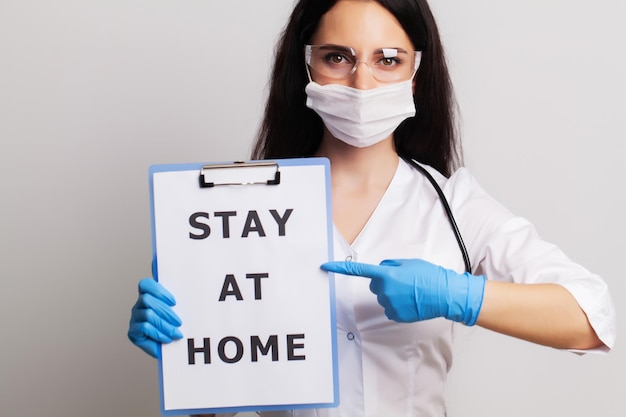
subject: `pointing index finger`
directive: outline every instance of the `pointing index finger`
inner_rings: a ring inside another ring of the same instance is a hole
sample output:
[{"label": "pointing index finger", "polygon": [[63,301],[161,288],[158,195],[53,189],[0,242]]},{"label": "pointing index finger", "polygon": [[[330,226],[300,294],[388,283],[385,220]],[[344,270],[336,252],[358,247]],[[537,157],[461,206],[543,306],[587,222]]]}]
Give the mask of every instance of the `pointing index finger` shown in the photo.
[{"label": "pointing index finger", "polygon": [[336,261],[334,262],[328,262],[321,265],[321,268],[327,271],[343,274],[343,275],[360,276],[370,278],[382,279],[385,275],[386,266],[382,266],[362,263],[347,261]]}]

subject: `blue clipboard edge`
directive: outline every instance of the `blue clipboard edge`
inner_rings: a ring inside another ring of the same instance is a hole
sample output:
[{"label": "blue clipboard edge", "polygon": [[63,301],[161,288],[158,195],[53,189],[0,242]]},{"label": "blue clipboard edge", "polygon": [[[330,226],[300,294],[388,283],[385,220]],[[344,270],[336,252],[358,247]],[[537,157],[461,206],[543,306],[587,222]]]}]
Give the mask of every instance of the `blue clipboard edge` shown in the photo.
[{"label": "blue clipboard edge", "polygon": [[[339,393],[337,344],[336,319],[334,274],[329,274],[329,290],[331,301],[331,310],[332,346],[334,401],[330,403],[312,404],[295,404],[252,406],[247,406],[227,408],[188,409],[166,410],[164,403],[162,353],[160,343],[158,349],[159,357],[158,361],[160,400],[160,408],[163,416],[193,414],[266,411],[311,408],[328,408],[337,407],[340,401]],[[162,172],[185,171],[195,170],[199,172],[205,165],[220,164],[234,164],[235,161],[221,162],[184,163],[166,164],[157,164],[149,166],[149,189],[151,220],[152,264],[153,277],[158,283],[158,274],[156,244],[156,232],[154,198],[154,174]],[[332,198],[332,191],[329,159],[324,157],[273,159],[269,160],[277,163],[279,167],[286,166],[301,166],[320,165],[324,166],[327,207],[328,260],[332,261],[334,257],[333,243]],[[251,160],[243,162],[256,162]]]}]

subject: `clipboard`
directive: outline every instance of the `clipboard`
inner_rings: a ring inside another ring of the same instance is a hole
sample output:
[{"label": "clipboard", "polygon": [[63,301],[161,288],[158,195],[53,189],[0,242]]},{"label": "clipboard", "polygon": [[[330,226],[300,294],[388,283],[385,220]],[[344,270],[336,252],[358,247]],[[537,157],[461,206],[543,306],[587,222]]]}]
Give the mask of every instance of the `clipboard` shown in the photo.
[{"label": "clipboard", "polygon": [[216,413],[334,407],[339,405],[334,283],[331,275],[318,267],[333,257],[330,164],[326,157],[263,161],[154,165],[149,168],[153,254],[157,262],[155,278],[176,296],[177,304],[174,309],[182,320],[183,339],[161,346],[159,365],[161,412],[165,415]]}]

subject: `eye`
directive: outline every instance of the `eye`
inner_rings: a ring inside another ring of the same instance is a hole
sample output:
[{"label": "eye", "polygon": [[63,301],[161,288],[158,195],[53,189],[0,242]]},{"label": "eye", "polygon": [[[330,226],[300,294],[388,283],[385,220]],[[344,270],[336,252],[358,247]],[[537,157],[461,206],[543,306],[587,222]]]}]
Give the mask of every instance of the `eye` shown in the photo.
[{"label": "eye", "polygon": [[343,62],[344,58],[340,55],[331,55],[327,57],[327,60],[332,63],[338,64],[342,62]]},{"label": "eye", "polygon": [[402,63],[403,62],[396,57],[386,58],[382,57],[378,62],[378,64],[382,66],[387,68],[396,66]]},{"label": "eye", "polygon": [[341,53],[333,52],[334,53],[329,53],[325,55],[324,59],[327,64],[333,65],[337,65],[346,64],[350,63],[350,59],[348,57]]}]

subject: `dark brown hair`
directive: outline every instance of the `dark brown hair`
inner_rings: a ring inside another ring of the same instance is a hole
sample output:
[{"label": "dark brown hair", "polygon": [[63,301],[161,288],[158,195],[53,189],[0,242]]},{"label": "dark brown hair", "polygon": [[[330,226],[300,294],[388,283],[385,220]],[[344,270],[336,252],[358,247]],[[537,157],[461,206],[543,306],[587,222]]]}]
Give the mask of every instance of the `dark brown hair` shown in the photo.
[{"label": "dark brown hair", "polygon": [[[404,29],[416,50],[422,50],[421,64],[415,78],[415,89],[414,100],[417,111],[415,116],[404,121],[394,132],[394,142],[400,157],[414,159],[433,167],[448,177],[461,163],[461,153],[455,127],[455,106],[452,89],[443,49],[435,21],[426,0],[375,0],[392,13]],[[317,114],[306,106],[305,86],[308,82],[304,61],[304,46],[312,39],[322,16],[339,0],[300,0],[296,5],[277,45],[274,67],[270,82],[270,90],[264,117],[252,155],[253,159],[304,157],[313,155],[319,147],[323,131],[323,123]]]}]

